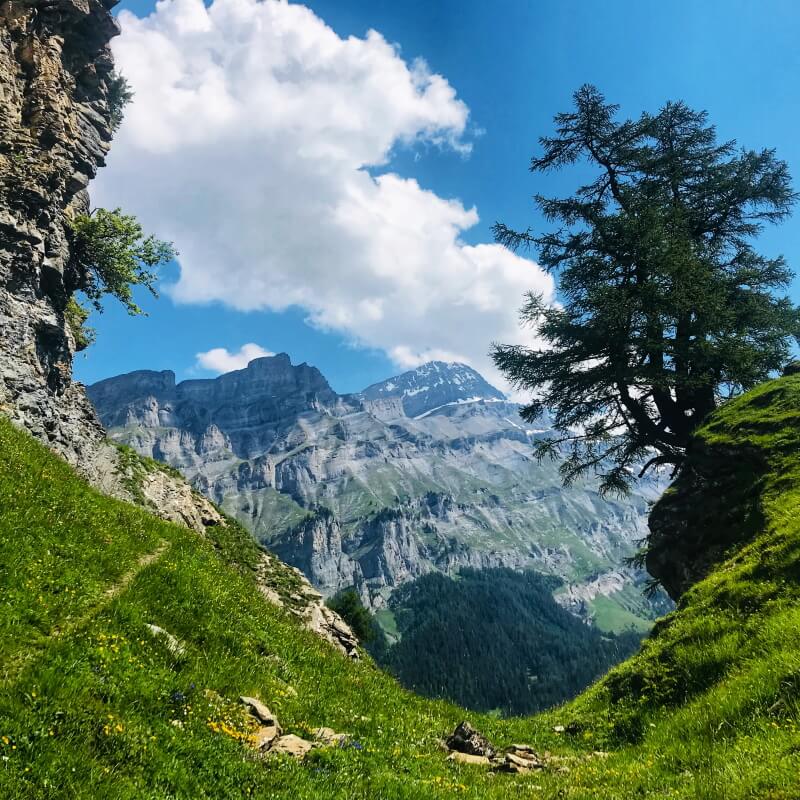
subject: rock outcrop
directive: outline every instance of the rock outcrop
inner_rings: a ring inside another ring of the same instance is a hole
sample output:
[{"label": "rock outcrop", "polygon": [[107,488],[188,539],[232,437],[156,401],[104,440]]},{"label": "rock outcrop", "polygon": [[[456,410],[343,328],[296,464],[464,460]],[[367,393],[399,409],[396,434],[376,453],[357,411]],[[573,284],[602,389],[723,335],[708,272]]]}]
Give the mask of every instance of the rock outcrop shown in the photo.
[{"label": "rock outcrop", "polygon": [[88,209],[87,185],[103,162],[112,136],[111,111],[108,100],[114,78],[109,41],[119,30],[109,11],[115,0],[8,0],[0,5],[0,332],[0,410],[77,465],[91,461],[104,433],[81,387],[72,381],[72,360],[75,344],[64,315],[67,301],[77,284],[70,258],[68,219]]},{"label": "rock outcrop", "polygon": [[766,469],[766,454],[753,447],[732,443],[714,444],[697,437],[690,446],[685,464],[676,480],[653,508],[649,519],[650,533],[647,540],[646,566],[649,573],[658,580],[673,600],[677,601],[685,591],[704,577],[737,546],[751,538],[764,524],[760,505],[761,479]]},{"label": "rock outcrop", "polygon": [[[797,460],[800,419],[798,396],[800,377],[790,366],[785,377],[764,383],[737,399],[723,404],[694,435],[679,475],[653,509],[650,518],[650,534],[647,540],[646,567],[676,601],[717,566],[763,532],[767,526],[765,508],[791,489],[791,472]],[[785,512],[787,519],[794,513],[788,506]]]},{"label": "rock outcrop", "polygon": [[344,655],[353,660],[360,660],[359,641],[347,623],[335,612],[325,605],[323,595],[311,585],[305,575],[298,569],[282,562],[270,553],[265,553],[256,569],[256,581],[260,590],[269,601],[286,609],[298,618],[306,628],[335,647]]},{"label": "rock outcrop", "polygon": [[259,698],[242,696],[239,700],[248,710],[256,726],[255,730],[245,738],[252,749],[265,756],[283,755],[302,760],[312,749],[320,747],[344,746],[349,738],[346,734],[338,733],[326,726],[315,729],[313,741],[293,734],[284,735],[277,718]]},{"label": "rock outcrop", "polygon": [[[444,745],[449,752],[447,759],[461,765],[491,768],[494,772],[504,772],[516,774],[523,774],[554,767],[563,760],[548,753],[540,755],[528,744],[513,744],[500,752],[479,732],[466,720],[458,725],[453,733],[445,740]],[[561,770],[567,769],[563,765],[557,768]]]},{"label": "rock outcrop", "polygon": [[495,755],[496,750],[486,737],[479,732],[468,721],[462,721],[446,741],[446,746],[452,751],[490,758]]}]

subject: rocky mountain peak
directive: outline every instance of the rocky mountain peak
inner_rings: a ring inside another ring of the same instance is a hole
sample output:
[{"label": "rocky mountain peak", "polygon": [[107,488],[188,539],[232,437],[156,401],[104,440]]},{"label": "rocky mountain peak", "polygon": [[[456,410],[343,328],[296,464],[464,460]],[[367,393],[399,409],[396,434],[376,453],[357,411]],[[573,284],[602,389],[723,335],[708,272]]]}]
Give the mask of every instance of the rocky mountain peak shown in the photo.
[{"label": "rocky mountain peak", "polygon": [[276,355],[252,359],[245,368],[225,373],[215,378],[194,379],[181,382],[177,388],[178,395],[186,397],[208,397],[227,398],[235,402],[245,402],[247,398],[255,400],[262,396],[265,400],[274,397],[301,393],[307,395],[314,394],[322,402],[335,403],[338,396],[318,369],[305,363],[292,365],[289,355],[282,353]]},{"label": "rocky mountain peak", "polygon": [[419,417],[443,406],[481,400],[488,401],[505,400],[504,394],[490,384],[475,370],[466,364],[454,362],[431,361],[402,374],[370,386],[362,392],[362,396],[369,401],[397,398],[401,400],[403,409],[406,415],[413,418]]},{"label": "rocky mountain peak", "polygon": [[210,431],[236,454],[245,457],[268,450],[275,440],[280,440],[299,417],[308,414],[336,414],[342,401],[318,369],[307,364],[293,365],[287,354],[253,359],[245,368],[211,378],[185,380],[176,384],[174,372],[137,371],[101,381],[87,388],[89,395],[105,424],[110,428],[134,425],[145,428],[177,427],[202,438]]},{"label": "rocky mountain peak", "polygon": [[118,376],[100,381],[92,387],[94,397],[100,399],[105,395],[116,395],[123,391],[129,400],[151,395],[162,396],[174,394],[176,383],[176,377],[174,372],[170,370],[157,371],[149,370],[138,370]]},{"label": "rocky mountain peak", "polygon": [[264,356],[253,359],[248,363],[246,369],[271,369],[279,367],[291,368],[291,357],[285,352],[268,356]]}]

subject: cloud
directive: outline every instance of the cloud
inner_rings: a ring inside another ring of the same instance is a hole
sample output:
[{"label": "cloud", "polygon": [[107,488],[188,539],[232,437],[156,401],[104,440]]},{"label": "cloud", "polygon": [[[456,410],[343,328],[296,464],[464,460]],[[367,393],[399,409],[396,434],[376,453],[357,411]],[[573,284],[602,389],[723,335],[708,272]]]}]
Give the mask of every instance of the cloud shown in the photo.
[{"label": "cloud", "polygon": [[196,353],[197,367],[218,373],[224,373],[245,368],[250,361],[257,358],[276,355],[272,352],[268,351],[255,343],[246,343],[236,352],[231,352],[224,348],[214,348],[208,351]]},{"label": "cloud", "polygon": [[303,307],[311,325],[342,334],[355,344],[383,349],[400,367],[414,364],[437,352],[471,364],[496,378],[487,354],[491,341],[529,343],[531,336],[518,328],[517,314],[524,292],[532,288],[553,299],[553,280],[534,263],[493,244],[465,245],[461,235],[479,221],[477,209],[438,195],[389,168],[395,148],[446,149],[469,153],[468,110],[445,78],[432,72],[422,59],[409,62],[377,32],[342,39],[308,8],[275,0],[216,0],[207,8],[201,0],[162,0],[148,18],[121,12],[122,36],[114,40],[115,57],[136,95],[93,192],[95,203],[134,212],[148,229],[174,241],[180,251],[180,279],[167,291],[180,303],[220,302],[243,311]]}]

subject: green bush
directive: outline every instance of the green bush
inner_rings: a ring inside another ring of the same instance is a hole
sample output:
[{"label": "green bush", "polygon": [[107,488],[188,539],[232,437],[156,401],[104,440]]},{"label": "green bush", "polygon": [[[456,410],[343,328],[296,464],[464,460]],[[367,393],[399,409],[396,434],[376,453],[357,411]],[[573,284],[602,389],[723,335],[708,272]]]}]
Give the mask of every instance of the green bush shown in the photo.
[{"label": "green bush", "polygon": [[144,234],[142,227],[134,216],[123,214],[119,208],[110,211],[100,207],[90,214],[82,214],[75,217],[71,225],[71,265],[77,274],[77,288],[83,292],[96,310],[102,311],[101,301],[107,294],[121,301],[131,315],[143,313],[133,300],[133,286],[144,286],[156,297],[157,268],[175,257],[177,253],[172,244]]},{"label": "green bush", "polygon": [[327,601],[328,607],[337,612],[350,627],[363,646],[376,658],[383,655],[387,647],[386,637],[373,615],[364,606],[359,596],[355,590],[351,588],[342,590]]},{"label": "green bush", "polygon": [[108,93],[106,98],[109,110],[110,118],[110,126],[112,131],[116,130],[122,122],[124,109],[127,104],[133,99],[133,93],[125,77],[116,72],[113,72],[108,83]]},{"label": "green bush", "polygon": [[70,297],[64,312],[66,322],[73,335],[75,342],[75,348],[77,352],[84,350],[96,340],[96,331],[91,327],[85,324],[90,313],[75,297]]}]

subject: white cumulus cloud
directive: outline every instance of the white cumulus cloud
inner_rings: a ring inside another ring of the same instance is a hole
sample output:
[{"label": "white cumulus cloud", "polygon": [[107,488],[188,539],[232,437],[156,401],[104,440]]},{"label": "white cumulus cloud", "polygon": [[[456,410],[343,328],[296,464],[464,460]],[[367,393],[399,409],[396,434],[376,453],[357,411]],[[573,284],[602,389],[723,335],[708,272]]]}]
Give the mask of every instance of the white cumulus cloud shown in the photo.
[{"label": "white cumulus cloud", "polygon": [[255,343],[246,343],[237,352],[231,352],[224,348],[214,348],[208,351],[196,353],[197,367],[218,373],[224,373],[245,368],[250,361],[257,358],[276,355],[272,352],[267,350]]},{"label": "white cumulus cloud", "polygon": [[168,290],[178,303],[220,302],[243,311],[301,306],[314,326],[342,334],[356,344],[383,349],[399,366],[409,367],[437,353],[469,363],[496,378],[487,354],[491,341],[522,342],[531,337],[516,325],[523,293],[532,288],[553,299],[553,280],[534,263],[493,244],[467,245],[461,235],[479,221],[477,210],[422,187],[413,178],[394,174],[388,165],[397,146],[449,148],[467,154],[468,109],[445,78],[432,72],[422,60],[409,62],[377,32],[342,39],[307,7],[273,0],[215,0],[207,8],[201,0],[160,0],[151,16],[141,19],[126,11],[120,14],[123,33],[113,44],[117,63],[136,93],[92,196],[100,206],[121,206],[139,217],[146,228],[174,241],[180,251],[180,279]]}]

